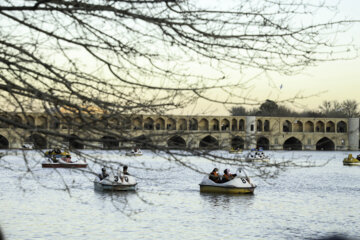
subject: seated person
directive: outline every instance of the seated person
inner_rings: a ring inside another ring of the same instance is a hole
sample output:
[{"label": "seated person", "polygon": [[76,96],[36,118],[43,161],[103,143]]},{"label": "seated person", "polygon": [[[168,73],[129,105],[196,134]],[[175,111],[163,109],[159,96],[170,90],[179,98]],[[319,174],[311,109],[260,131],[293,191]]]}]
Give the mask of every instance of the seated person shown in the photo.
[{"label": "seated person", "polygon": [[130,173],[126,170],[128,170],[128,166],[126,165],[124,165],[123,168],[123,175],[130,175]]},{"label": "seated person", "polygon": [[220,181],[220,177],[218,173],[218,169],[216,168],[215,167],[211,173],[210,172],[209,179],[217,183],[221,182]]},{"label": "seated person", "polygon": [[102,168],[102,173],[97,176],[101,179],[99,180],[102,180],[109,176],[109,175],[106,171],[105,167]]},{"label": "seated person", "polygon": [[224,183],[230,181],[236,177],[238,175],[236,174],[231,174],[229,169],[225,169],[224,172],[224,174],[222,178],[222,182]]},{"label": "seated person", "polygon": [[360,154],[358,155],[357,155],[356,159],[359,160],[360,160]]}]

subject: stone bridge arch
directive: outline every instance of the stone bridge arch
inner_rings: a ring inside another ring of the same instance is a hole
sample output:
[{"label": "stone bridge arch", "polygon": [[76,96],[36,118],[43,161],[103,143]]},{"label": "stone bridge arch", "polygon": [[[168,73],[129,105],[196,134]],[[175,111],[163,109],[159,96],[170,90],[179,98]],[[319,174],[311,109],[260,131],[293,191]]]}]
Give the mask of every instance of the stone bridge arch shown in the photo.
[{"label": "stone bridge arch", "polygon": [[180,136],[176,135],[177,136],[174,136],[167,140],[167,144],[169,148],[176,149],[182,149],[186,148],[186,144],[187,145],[185,140]]},{"label": "stone bridge arch", "polygon": [[32,143],[35,149],[46,149],[47,147],[47,141],[45,137],[39,134],[35,133],[25,139],[25,142],[30,143]]},{"label": "stone bridge arch", "polygon": [[270,143],[269,139],[263,136],[261,138],[260,136],[257,140],[256,148],[262,148],[264,150],[269,150],[270,147]]},{"label": "stone bridge arch", "polygon": [[218,149],[219,147],[219,142],[215,137],[208,135],[207,136],[201,139],[199,143],[199,148],[202,149]]},{"label": "stone bridge arch", "polygon": [[334,142],[330,139],[326,137],[324,137],[320,139],[316,142],[316,150],[335,150],[335,146]]},{"label": "stone bridge arch", "polygon": [[291,137],[289,138],[284,142],[283,147],[284,150],[302,150],[303,145],[301,141],[295,137]]},{"label": "stone bridge arch", "polygon": [[77,135],[73,134],[72,133],[68,139],[69,147],[71,149],[84,149],[84,145],[81,140]]},{"label": "stone bridge arch", "polygon": [[9,142],[7,138],[1,135],[0,136],[0,149],[8,149],[9,147]]},{"label": "stone bridge arch", "polygon": [[115,137],[111,136],[104,136],[99,140],[101,140],[103,147],[103,149],[118,149],[119,147],[119,139],[118,141]]},{"label": "stone bridge arch", "polygon": [[234,149],[244,149],[245,142],[243,138],[239,136],[236,136],[232,138],[231,141],[231,147]]}]

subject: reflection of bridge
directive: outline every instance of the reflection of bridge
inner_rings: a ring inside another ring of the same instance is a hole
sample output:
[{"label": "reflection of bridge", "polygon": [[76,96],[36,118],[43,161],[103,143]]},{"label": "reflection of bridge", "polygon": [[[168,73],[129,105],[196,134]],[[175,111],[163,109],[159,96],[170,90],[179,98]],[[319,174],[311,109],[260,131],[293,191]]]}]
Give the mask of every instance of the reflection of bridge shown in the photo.
[{"label": "reflection of bridge", "polygon": [[[4,123],[0,125],[0,148],[20,148],[25,142],[31,142],[41,149],[58,145],[59,141],[74,148],[88,148],[83,139],[98,139],[97,146],[105,148],[131,147],[134,143],[130,141],[120,140],[125,139],[141,140],[148,145],[153,144],[173,148],[223,148],[238,147],[246,149],[261,147],[265,149],[316,150],[359,150],[359,118],[304,118],[237,116],[168,116],[142,115],[131,117],[110,118],[99,117],[96,125],[100,123],[115,134],[85,133],[81,131],[81,119],[73,118],[69,115],[62,120],[54,116],[38,113],[28,114],[25,119],[22,115],[13,115],[12,120],[18,124],[32,126],[25,130],[21,130],[13,127],[9,127]],[[41,130],[53,131],[70,135],[71,137],[55,139],[45,136]],[[14,133],[22,133],[18,135]]]}]

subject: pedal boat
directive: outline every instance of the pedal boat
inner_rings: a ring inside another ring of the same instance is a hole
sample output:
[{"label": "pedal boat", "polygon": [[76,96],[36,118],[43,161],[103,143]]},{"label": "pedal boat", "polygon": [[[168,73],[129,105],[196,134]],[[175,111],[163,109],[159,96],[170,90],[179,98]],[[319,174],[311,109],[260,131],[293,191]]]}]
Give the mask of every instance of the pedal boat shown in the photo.
[{"label": "pedal boat", "polygon": [[360,160],[356,158],[353,157],[352,154],[349,154],[347,158],[344,158],[343,163],[343,165],[350,166],[360,166]]},{"label": "pedal boat", "polygon": [[246,157],[241,159],[241,160],[245,160],[247,162],[269,162],[270,160],[270,158],[262,152],[257,152],[251,151],[245,156]]},{"label": "pedal boat", "polygon": [[117,176],[110,176],[102,180],[98,177],[95,178],[94,183],[94,188],[95,190],[104,191],[135,191],[137,183],[135,177],[128,175],[127,175],[119,177]]},{"label": "pedal boat", "polygon": [[230,148],[229,153],[234,154],[242,153],[244,151],[241,149],[231,149]]},{"label": "pedal boat", "polygon": [[256,187],[256,185],[255,184],[250,182],[249,178],[243,177],[236,177],[232,180],[224,183],[215,183],[214,181],[210,180],[208,176],[205,176],[200,184],[200,192],[215,193],[219,193],[240,194],[253,194]]},{"label": "pedal boat", "polygon": [[58,157],[54,156],[52,158],[48,158],[48,159],[42,162],[42,168],[86,168],[88,164],[86,162],[80,161],[72,162],[71,159],[63,156]]},{"label": "pedal boat", "polygon": [[144,154],[140,151],[136,151],[138,152],[130,151],[132,152],[128,152],[124,155],[129,156],[141,156]]}]

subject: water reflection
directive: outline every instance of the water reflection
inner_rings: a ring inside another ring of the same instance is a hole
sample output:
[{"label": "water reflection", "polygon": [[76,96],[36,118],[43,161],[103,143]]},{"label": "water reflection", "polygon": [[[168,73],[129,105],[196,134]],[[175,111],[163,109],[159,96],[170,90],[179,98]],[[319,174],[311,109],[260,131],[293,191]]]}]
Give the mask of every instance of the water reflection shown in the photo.
[{"label": "water reflection", "polygon": [[255,198],[254,194],[232,194],[212,193],[206,193],[200,192],[200,196],[203,202],[207,203],[211,207],[219,207],[225,209],[230,209],[235,206],[232,205],[243,206],[248,206],[253,204]]}]

